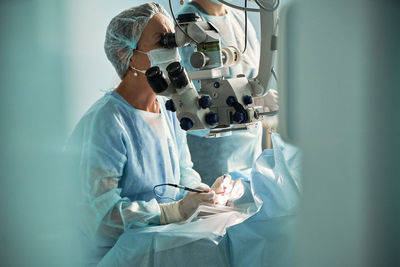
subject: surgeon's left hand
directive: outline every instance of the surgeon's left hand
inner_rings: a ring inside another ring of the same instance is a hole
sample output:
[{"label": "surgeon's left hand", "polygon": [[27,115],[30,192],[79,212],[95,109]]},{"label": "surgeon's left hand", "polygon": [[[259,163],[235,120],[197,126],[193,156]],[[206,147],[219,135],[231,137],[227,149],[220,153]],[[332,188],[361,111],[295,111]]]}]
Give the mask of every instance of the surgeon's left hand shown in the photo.
[{"label": "surgeon's left hand", "polygon": [[215,181],[211,187],[211,190],[218,194],[224,193],[226,189],[232,182],[231,176],[229,174],[225,174],[225,175],[218,177]]},{"label": "surgeon's left hand", "polygon": [[234,184],[234,182],[229,174],[226,174],[216,179],[214,183],[211,188],[217,195],[216,204],[225,205],[228,200],[230,199],[230,195]]}]

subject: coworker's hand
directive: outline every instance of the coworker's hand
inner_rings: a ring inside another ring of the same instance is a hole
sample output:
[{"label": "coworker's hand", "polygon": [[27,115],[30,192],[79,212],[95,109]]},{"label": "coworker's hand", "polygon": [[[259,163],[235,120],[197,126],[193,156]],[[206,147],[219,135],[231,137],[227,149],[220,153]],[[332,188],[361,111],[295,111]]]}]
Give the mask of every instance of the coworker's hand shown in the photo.
[{"label": "coworker's hand", "polygon": [[179,201],[179,209],[182,219],[185,220],[191,216],[197,209],[201,203],[205,203],[214,204],[216,199],[216,196],[214,191],[210,190],[210,188],[205,186],[198,186],[200,187],[196,187],[196,189],[207,191],[209,193],[203,193],[187,192],[185,196],[182,200]]},{"label": "coworker's hand", "polygon": [[269,89],[267,94],[259,99],[258,99],[264,107],[264,112],[267,112],[279,110],[278,99],[279,101],[278,91],[274,89]]}]

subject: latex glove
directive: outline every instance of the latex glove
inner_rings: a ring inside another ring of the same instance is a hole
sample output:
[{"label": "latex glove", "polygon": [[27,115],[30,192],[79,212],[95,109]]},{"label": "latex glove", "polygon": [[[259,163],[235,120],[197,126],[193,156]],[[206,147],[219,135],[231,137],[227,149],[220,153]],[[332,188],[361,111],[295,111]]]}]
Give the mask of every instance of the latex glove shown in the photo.
[{"label": "latex glove", "polygon": [[212,190],[216,192],[217,195],[216,200],[216,204],[225,205],[227,202],[231,197],[231,192],[233,188],[235,182],[234,182],[229,174],[226,174],[222,176],[217,178],[211,188]]},{"label": "latex glove", "polygon": [[267,94],[264,96],[263,97],[255,98],[255,103],[256,105],[260,105],[264,107],[264,112],[267,112],[279,110],[278,99],[278,91],[274,89],[269,89]]},{"label": "latex glove", "polygon": [[159,204],[161,211],[161,223],[166,224],[181,221],[183,221],[187,219],[196,211],[200,204],[204,203],[215,204],[216,196],[214,191],[210,190],[210,188],[206,186],[200,186],[195,188],[201,190],[208,191],[208,193],[203,193],[187,192],[184,198],[178,201],[164,204]]},{"label": "latex glove", "polygon": [[230,193],[225,191],[229,191],[233,188],[230,187],[234,184],[233,183],[231,176],[229,174],[225,174],[225,175],[218,177],[215,181],[211,187],[211,191],[212,190],[217,194],[226,193]]}]

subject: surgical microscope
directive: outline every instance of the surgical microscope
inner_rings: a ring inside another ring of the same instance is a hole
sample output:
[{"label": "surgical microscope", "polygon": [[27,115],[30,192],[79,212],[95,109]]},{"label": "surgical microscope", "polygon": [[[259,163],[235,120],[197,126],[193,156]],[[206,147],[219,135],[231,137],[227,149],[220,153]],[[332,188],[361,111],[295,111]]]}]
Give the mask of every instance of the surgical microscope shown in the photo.
[{"label": "surgical microscope", "polygon": [[[196,70],[187,73],[180,62],[174,62],[168,65],[166,69],[167,73],[163,73],[158,66],[153,66],[147,70],[145,74],[150,85],[156,94],[167,97],[166,108],[176,113],[182,129],[186,130],[211,129],[206,137],[218,137],[229,135],[232,131],[245,130],[257,127],[257,122],[262,120],[267,116],[276,115],[277,111],[263,112],[263,107],[255,105],[253,98],[264,96],[267,92],[267,86],[273,71],[272,67],[277,47],[277,9],[280,0],[255,0],[259,8],[251,8],[238,6],[219,0],[223,4],[248,12],[260,12],[261,36],[261,49],[258,76],[249,80],[243,73],[233,78],[225,79],[229,74],[229,67],[238,64],[241,59],[241,51],[235,47],[222,47],[217,29],[209,22],[202,20],[196,13],[180,14],[176,19],[169,0],[171,12],[175,22],[175,33],[164,34],[161,39],[161,43],[164,48],[172,48],[193,45],[195,49],[190,58],[190,63]],[[191,80],[199,80],[200,84],[199,93]]]}]

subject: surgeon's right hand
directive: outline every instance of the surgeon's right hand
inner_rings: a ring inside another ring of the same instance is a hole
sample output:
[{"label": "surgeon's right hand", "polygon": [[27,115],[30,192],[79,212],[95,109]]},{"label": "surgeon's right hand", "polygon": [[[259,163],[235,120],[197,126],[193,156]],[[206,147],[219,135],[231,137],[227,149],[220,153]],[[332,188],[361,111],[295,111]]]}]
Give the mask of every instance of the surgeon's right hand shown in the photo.
[{"label": "surgeon's right hand", "polygon": [[203,193],[187,192],[184,198],[178,201],[169,203],[159,204],[161,211],[161,223],[166,224],[181,221],[183,221],[187,219],[196,211],[200,204],[204,203],[215,204],[216,199],[216,195],[214,191],[210,190],[210,187],[200,186],[195,188],[197,189],[207,191],[207,193]]},{"label": "surgeon's right hand", "polygon": [[191,216],[197,209],[201,203],[205,203],[214,204],[216,199],[216,195],[214,191],[212,191],[209,187],[201,186],[200,186],[195,189],[203,190],[204,191],[208,191],[208,193],[203,193],[187,192],[185,196],[182,200],[179,201],[179,210],[183,219],[184,220],[185,220]]}]

